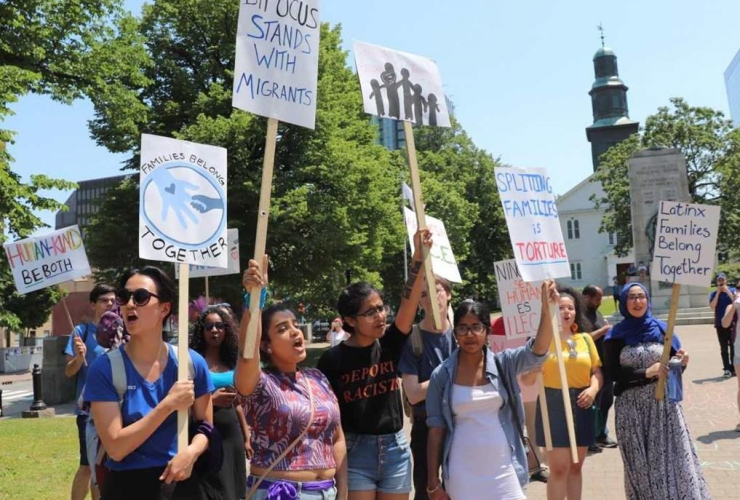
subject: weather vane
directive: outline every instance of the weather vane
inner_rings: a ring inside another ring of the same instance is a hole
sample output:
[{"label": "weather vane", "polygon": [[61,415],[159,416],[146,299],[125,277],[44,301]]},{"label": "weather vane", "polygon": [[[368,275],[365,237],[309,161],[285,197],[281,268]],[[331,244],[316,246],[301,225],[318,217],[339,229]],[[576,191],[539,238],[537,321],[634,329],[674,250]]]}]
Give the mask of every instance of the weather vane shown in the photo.
[{"label": "weather vane", "polygon": [[602,44],[602,49],[605,45],[604,29],[602,23],[600,23],[597,27],[600,33],[601,42]]}]

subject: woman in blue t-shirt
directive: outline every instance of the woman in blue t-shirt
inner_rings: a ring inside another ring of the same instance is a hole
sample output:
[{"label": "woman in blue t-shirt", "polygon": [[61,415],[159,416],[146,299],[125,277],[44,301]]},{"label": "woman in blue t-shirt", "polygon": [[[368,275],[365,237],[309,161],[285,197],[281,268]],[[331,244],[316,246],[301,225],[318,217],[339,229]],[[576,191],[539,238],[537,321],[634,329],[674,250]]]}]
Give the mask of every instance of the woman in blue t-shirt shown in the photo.
[{"label": "woman in blue t-shirt", "polygon": [[[142,500],[151,499],[161,500],[172,498],[176,483],[190,477],[197,459],[208,449],[212,418],[211,393],[213,389],[203,356],[191,350],[193,380],[178,382],[176,351],[162,340],[163,326],[170,314],[176,297],[174,282],[159,268],[147,266],[140,270],[132,270],[124,276],[116,296],[130,341],[120,351],[125,371],[126,389],[121,402],[113,380],[110,353],[100,357],[90,366],[84,398],[90,403],[97,431],[109,458],[106,464],[110,472],[103,486],[102,500],[130,499]],[[177,451],[177,411],[190,409],[197,431],[186,450]]]}]

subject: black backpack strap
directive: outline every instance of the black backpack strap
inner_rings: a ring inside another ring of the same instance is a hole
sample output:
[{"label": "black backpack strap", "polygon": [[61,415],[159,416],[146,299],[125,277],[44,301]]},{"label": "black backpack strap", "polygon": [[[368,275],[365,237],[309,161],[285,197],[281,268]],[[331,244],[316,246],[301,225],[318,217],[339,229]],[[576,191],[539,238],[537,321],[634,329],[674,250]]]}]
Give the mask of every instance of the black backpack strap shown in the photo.
[{"label": "black backpack strap", "polygon": [[518,405],[508,384],[500,363],[498,357],[494,354],[494,358],[501,382],[505,390],[512,409],[517,430],[522,441],[526,446],[526,443],[521,421],[519,417],[519,410]]}]

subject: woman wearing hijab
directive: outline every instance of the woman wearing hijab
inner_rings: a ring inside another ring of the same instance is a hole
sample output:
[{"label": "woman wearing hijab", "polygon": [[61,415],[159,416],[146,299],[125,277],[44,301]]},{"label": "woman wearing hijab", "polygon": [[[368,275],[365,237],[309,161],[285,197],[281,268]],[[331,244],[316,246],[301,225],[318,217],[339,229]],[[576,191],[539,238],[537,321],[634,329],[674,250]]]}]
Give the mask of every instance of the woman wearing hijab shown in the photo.
[{"label": "woman wearing hijab", "polygon": [[[625,491],[628,500],[678,499],[683,500],[705,500],[711,498],[694,448],[680,402],[670,402],[667,389],[664,398],[659,401],[655,399],[656,383],[661,372],[667,378],[668,367],[660,364],[667,325],[652,317],[649,293],[643,285],[632,283],[623,287],[620,296],[619,308],[624,319],[608,333],[604,345],[605,369],[616,382],[614,392],[616,399],[615,407],[616,431],[624,464]],[[679,359],[683,368],[687,367],[689,356],[674,333],[670,355]]]}]

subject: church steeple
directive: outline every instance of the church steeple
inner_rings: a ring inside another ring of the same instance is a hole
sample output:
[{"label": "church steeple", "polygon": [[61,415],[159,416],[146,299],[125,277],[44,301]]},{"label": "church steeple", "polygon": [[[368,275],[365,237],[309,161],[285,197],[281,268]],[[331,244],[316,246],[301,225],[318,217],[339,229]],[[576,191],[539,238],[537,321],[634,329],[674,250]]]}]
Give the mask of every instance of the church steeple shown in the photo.
[{"label": "church steeple", "polygon": [[593,124],[586,128],[587,137],[592,147],[592,158],[594,171],[598,168],[599,158],[608,148],[624,140],[638,131],[639,123],[630,119],[628,113],[627,94],[628,88],[619,77],[617,62],[617,58],[613,50],[604,46],[603,29],[599,26],[601,32],[602,46],[595,54],[593,58],[595,80],[589,93],[592,101],[593,119]]}]

